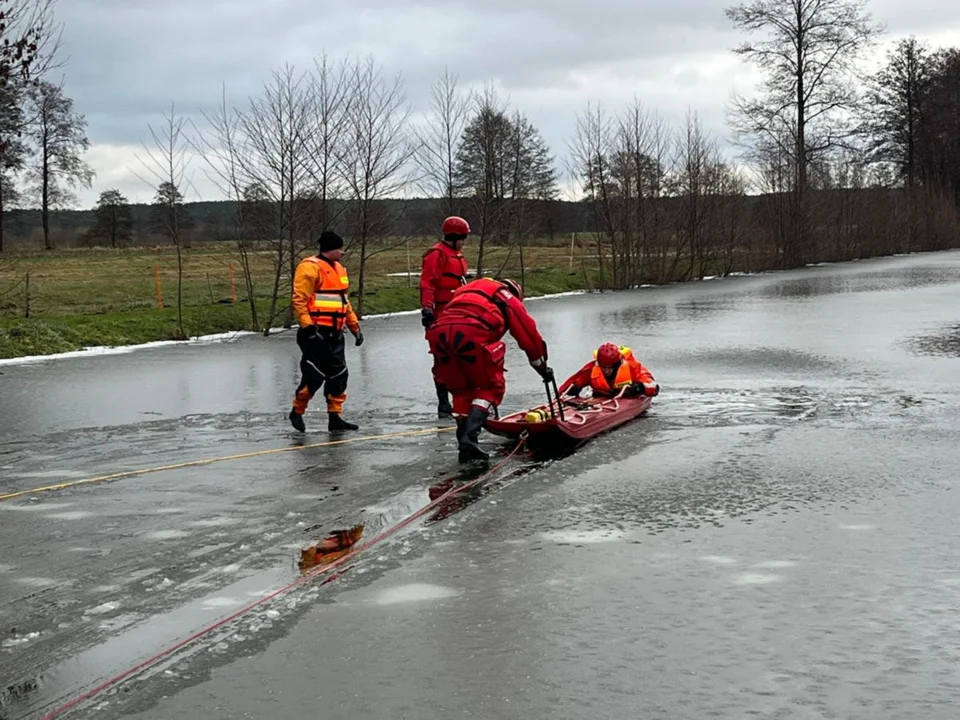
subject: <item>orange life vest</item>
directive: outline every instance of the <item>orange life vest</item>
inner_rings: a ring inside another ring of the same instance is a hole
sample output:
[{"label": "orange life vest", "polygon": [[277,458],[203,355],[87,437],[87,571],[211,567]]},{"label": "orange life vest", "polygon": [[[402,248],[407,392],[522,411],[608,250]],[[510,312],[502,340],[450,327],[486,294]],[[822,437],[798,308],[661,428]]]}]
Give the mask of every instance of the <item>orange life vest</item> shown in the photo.
[{"label": "orange life vest", "polygon": [[349,306],[348,298],[349,282],[347,271],[343,265],[314,256],[305,258],[303,262],[311,262],[318,266],[318,278],[314,294],[307,304],[308,312],[314,325],[333,328],[341,332],[344,328]]},{"label": "orange life vest", "polygon": [[614,379],[612,389],[599,366],[595,365],[591,372],[591,387],[598,392],[607,393],[619,390],[632,384],[632,376],[630,367],[627,363],[621,362]]},{"label": "orange life vest", "polygon": [[[628,361],[635,359],[631,349],[620,345],[621,362],[617,370],[612,386],[608,381],[599,365],[595,364],[591,372],[591,387],[598,392],[609,393],[620,390],[632,384],[632,373]],[[597,353],[595,349],[594,356],[595,358]]]}]

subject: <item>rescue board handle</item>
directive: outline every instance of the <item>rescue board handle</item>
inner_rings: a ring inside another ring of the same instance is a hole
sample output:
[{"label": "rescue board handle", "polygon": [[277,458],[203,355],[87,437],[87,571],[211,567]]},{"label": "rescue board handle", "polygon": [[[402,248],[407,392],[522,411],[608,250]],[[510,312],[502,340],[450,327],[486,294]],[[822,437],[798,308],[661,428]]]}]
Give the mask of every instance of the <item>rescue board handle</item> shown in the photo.
[{"label": "rescue board handle", "polygon": [[561,421],[565,421],[562,402],[559,391],[557,387],[555,378],[552,378],[553,390],[553,397],[551,396],[551,381],[544,378],[544,385],[547,393],[548,405],[552,415],[553,413],[553,398],[554,396],[556,398],[558,414]]}]

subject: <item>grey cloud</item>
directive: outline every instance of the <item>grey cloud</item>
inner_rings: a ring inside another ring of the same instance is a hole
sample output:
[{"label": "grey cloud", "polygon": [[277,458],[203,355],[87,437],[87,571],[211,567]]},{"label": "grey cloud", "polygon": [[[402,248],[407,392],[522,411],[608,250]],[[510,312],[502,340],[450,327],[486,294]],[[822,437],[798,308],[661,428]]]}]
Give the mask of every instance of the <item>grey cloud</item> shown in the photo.
[{"label": "grey cloud", "polygon": [[320,10],[316,4],[294,1],[265,3],[236,0],[211,6],[182,0],[148,5],[122,0],[89,0],[60,5],[59,16],[65,23],[65,49],[71,57],[66,72],[68,90],[91,119],[91,136],[97,140],[131,141],[143,131],[133,125],[176,100],[185,109],[215,104],[222,80],[237,98],[255,93],[271,69],[288,60],[304,66],[324,48],[333,56],[371,52],[390,71],[404,71],[413,101],[425,99],[430,85],[446,64],[467,83],[499,78],[509,88],[528,88],[562,81],[568,71],[581,65],[637,55],[652,56],[676,50],[676,37],[683,34],[682,23],[670,32],[658,31],[660,22],[686,23],[695,2],[651,4],[652,14],[632,2],[607,3],[600,14],[585,2],[526,3],[520,2],[424,2],[401,9],[397,3],[369,0],[350,3],[341,10]]},{"label": "grey cloud", "polygon": [[[422,110],[428,101],[430,88],[446,65],[466,85],[495,80],[540,127],[559,155],[574,126],[575,115],[594,94],[592,88],[574,89],[570,73],[608,63],[642,61],[637,93],[666,114],[679,118],[688,106],[701,111],[708,128],[723,133],[723,105],[729,92],[728,88],[701,88],[695,68],[674,73],[674,68],[695,53],[725,56],[738,40],[722,12],[728,1],[704,0],[424,0],[402,4],[394,0],[354,0],[338,4],[322,0],[165,0],[159,4],[132,0],[61,0],[57,15],[65,24],[64,41],[70,60],[65,70],[65,89],[89,120],[89,136],[94,142],[135,144],[146,137],[148,122],[156,123],[172,100],[186,114],[217,105],[222,81],[235,104],[256,93],[271,71],[287,61],[306,68],[322,50],[334,57],[372,53],[387,73],[403,72],[410,100]],[[960,7],[935,0],[915,0],[907,6],[897,0],[875,0],[868,9],[896,35],[960,27]],[[559,100],[541,100],[538,93],[548,87],[559,91]],[[635,90],[626,82],[620,93],[626,100]],[[521,107],[520,103],[533,97],[535,104]]]}]

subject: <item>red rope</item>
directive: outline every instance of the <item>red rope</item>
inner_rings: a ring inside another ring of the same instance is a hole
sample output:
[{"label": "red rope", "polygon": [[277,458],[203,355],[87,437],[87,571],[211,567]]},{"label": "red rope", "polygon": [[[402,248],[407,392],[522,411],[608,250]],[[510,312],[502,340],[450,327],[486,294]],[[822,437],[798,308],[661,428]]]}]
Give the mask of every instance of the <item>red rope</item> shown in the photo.
[{"label": "red rope", "polygon": [[[521,437],[515,447],[498,463],[480,476],[460,486],[455,486],[409,516],[369,540],[355,546],[351,551],[328,564],[315,568],[292,582],[202,629],[80,695],[40,719],[50,720],[73,708],[132,675],[146,668],[200,638],[212,632],[265,603],[301,585],[346,563],[360,553],[387,538],[426,514],[449,497],[473,487],[503,467],[523,446],[525,438]],[[323,585],[342,575],[343,571],[325,580]]]}]

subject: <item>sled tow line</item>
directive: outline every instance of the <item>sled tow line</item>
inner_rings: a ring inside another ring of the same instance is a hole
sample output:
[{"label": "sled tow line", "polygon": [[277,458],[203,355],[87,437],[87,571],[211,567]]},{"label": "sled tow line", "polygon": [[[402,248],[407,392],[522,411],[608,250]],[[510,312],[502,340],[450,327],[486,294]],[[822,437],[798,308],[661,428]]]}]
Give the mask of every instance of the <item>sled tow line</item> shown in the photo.
[{"label": "sled tow line", "polygon": [[208,458],[161,466],[125,471],[14,492],[0,495],[0,502],[38,493],[61,490],[83,485],[105,482],[147,474],[202,466],[214,463],[269,455],[360,442],[408,437],[449,431],[454,428],[443,427],[352,438],[314,443],[296,446],[268,449],[212,458]]},{"label": "sled tow line", "polygon": [[[356,545],[349,552],[326,565],[320,566],[306,573],[297,579],[227,616],[209,625],[121,673],[116,675],[78,696],[41,718],[41,720],[50,720],[95,697],[100,693],[165,658],[195,641],[209,634],[275,598],[351,561],[360,553],[379,543],[428,513],[451,496],[470,489],[502,469],[513,456],[522,449],[526,438],[524,434],[504,458],[480,476],[460,486],[455,486],[426,505],[369,540]],[[343,574],[344,570],[324,580],[328,583]]]}]

